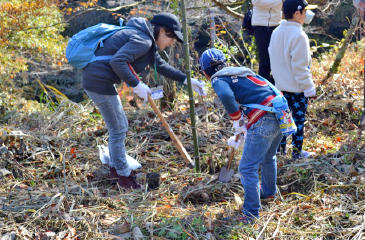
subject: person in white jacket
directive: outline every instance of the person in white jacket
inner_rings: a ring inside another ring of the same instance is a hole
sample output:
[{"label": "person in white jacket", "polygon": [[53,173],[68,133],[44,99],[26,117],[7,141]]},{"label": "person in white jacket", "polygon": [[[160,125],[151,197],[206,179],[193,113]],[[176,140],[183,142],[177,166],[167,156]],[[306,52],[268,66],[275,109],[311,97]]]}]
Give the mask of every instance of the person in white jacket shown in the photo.
[{"label": "person in white jacket", "polygon": [[357,10],[360,14],[365,19],[364,13],[365,11],[365,0],[353,0],[353,4],[356,8]]},{"label": "person in white jacket", "polygon": [[259,58],[259,75],[260,75],[274,84],[274,80],[271,75],[270,59],[268,51],[268,47],[270,42],[271,35],[275,28],[279,25],[282,20],[282,14],[281,7],[282,9],[283,0],[252,0],[253,10],[252,18],[253,34],[255,37]]},{"label": "person in white jacket", "polygon": [[[277,29],[273,32],[269,46],[269,52],[271,63],[272,73],[275,80],[275,85],[284,95],[288,101],[288,104],[292,112],[293,118],[298,129],[296,133],[292,135],[292,144],[293,146],[292,159],[307,158],[314,154],[303,150],[302,151],[305,116],[307,111],[308,97],[312,97],[316,96],[316,91],[310,70],[311,59],[309,39],[302,27],[306,20],[306,13],[308,9],[313,9],[317,7],[316,5],[310,5],[304,0],[286,0],[283,5],[283,9],[285,18]],[[278,150],[284,155],[286,152],[286,139],[284,136]]]}]

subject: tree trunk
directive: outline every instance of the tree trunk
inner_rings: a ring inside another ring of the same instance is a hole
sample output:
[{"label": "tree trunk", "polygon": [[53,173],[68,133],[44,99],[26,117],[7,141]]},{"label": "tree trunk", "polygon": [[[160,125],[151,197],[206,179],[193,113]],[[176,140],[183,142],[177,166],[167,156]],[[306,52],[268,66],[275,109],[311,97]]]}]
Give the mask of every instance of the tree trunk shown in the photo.
[{"label": "tree trunk", "polygon": [[191,125],[193,137],[194,147],[195,171],[200,173],[199,151],[198,138],[196,129],[196,125],[195,106],[192,87],[191,82],[191,78],[190,57],[189,51],[188,36],[187,22],[186,13],[185,0],[180,0],[181,6],[182,19],[183,35],[184,39],[185,61],[185,67],[186,71],[187,83],[189,98],[190,111],[191,121]]},{"label": "tree trunk", "polygon": [[210,21],[210,47],[212,48],[216,47],[214,45],[216,37],[215,19],[215,17],[211,15],[210,11],[209,9]]}]

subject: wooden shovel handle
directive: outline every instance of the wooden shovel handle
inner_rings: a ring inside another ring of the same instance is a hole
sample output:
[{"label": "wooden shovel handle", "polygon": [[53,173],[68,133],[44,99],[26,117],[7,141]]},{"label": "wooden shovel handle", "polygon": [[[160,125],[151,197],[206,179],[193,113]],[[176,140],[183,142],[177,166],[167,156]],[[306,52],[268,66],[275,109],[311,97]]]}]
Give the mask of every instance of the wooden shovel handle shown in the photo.
[{"label": "wooden shovel handle", "polygon": [[157,115],[160,119],[162,123],[169,135],[173,141],[178,150],[184,159],[186,163],[189,167],[194,167],[195,164],[194,163],[190,157],[180,141],[174,133],[169,125],[155,104],[154,101],[150,95],[148,95],[148,100],[153,109]]},{"label": "wooden shovel handle", "polygon": [[[232,146],[231,151],[229,157],[229,159],[227,165],[227,169],[230,169],[231,163],[233,159],[235,152],[235,148],[233,147]],[[240,137],[240,134],[237,134],[235,140],[235,142],[239,142],[238,141]]]},{"label": "wooden shovel handle", "polygon": [[[166,130],[173,141],[178,150],[182,156],[186,163],[189,168],[194,168],[195,164],[190,157],[180,141],[174,133],[169,125],[155,104],[154,101],[150,95],[148,95],[148,100],[153,109],[161,121]],[[128,66],[132,73],[137,79],[137,80],[141,81],[133,68],[129,62]]]}]

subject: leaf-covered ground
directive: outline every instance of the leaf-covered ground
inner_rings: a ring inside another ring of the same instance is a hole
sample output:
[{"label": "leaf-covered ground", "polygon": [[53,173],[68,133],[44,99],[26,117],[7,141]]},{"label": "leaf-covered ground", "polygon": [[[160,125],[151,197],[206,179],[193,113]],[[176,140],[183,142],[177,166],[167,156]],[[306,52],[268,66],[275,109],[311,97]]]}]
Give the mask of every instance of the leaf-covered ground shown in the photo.
[{"label": "leaf-covered ground", "polygon": [[[143,166],[138,172],[139,182],[144,182],[147,173],[156,172],[161,173],[161,186],[154,190],[123,191],[107,180],[108,168],[100,163],[97,145],[107,145],[108,136],[104,123],[91,103],[78,104],[65,100],[56,105],[45,95],[41,104],[23,99],[21,94],[8,88],[1,93],[1,118],[10,120],[1,126],[0,169],[0,231],[5,239],[82,239],[364,239],[365,181],[365,144],[359,124],[363,103],[363,50],[359,44],[351,45],[338,73],[325,84],[321,83],[335,57],[331,52],[314,60],[312,67],[313,76],[319,89],[317,99],[311,99],[305,133],[305,149],[317,153],[314,158],[294,161],[290,160],[290,150],[287,156],[278,156],[278,194],[276,199],[262,203],[261,219],[251,225],[244,225],[237,220],[244,195],[238,175],[234,176],[231,183],[224,184],[217,181],[219,170],[226,162],[230,151],[225,142],[232,134],[231,123],[221,105],[211,90],[208,98],[196,99],[196,115],[202,173],[197,173],[187,168],[164,128],[150,106],[139,103],[139,110],[124,102],[125,110],[129,120],[129,130],[126,144],[129,155],[137,159]],[[172,109],[166,109],[163,113],[172,128],[192,157],[194,151],[187,97],[182,93]],[[236,168],[240,158],[240,152],[236,151],[233,167]]]}]

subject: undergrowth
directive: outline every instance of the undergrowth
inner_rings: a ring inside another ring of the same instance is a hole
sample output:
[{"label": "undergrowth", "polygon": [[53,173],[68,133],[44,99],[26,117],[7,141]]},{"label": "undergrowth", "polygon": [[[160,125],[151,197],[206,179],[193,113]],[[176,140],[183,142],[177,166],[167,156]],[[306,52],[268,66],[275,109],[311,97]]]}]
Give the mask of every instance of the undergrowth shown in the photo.
[{"label": "undergrowth", "polygon": [[[100,163],[97,145],[107,145],[108,134],[102,118],[90,101],[77,104],[62,98],[59,102],[50,97],[52,88],[42,98],[42,103],[23,100],[21,93],[8,88],[0,95],[2,120],[0,158],[0,230],[2,234],[14,232],[19,239],[90,239],[211,239],[361,239],[364,233],[365,165],[364,160],[365,150],[363,134],[359,124],[363,105],[363,48],[356,44],[351,45],[342,63],[340,72],[332,77],[325,86],[321,83],[335,57],[333,52],[314,60],[311,71],[318,89],[318,97],[310,101],[306,125],[304,149],[315,152],[316,156],[311,159],[292,161],[289,154],[278,157],[278,197],[270,202],[263,202],[259,220],[251,225],[243,225],[238,219],[244,195],[239,176],[235,175],[229,185],[217,182],[219,169],[226,164],[229,151],[226,141],[233,133],[230,120],[210,88],[206,99],[196,98],[196,114],[202,172],[197,173],[187,168],[174,145],[150,106],[139,103],[138,109],[129,105],[126,98],[124,106],[129,122],[126,145],[128,154],[138,160],[143,166],[138,172],[139,182],[143,182],[147,172],[159,172],[161,176],[161,186],[154,190],[123,191],[108,181],[108,168]],[[172,110],[165,110],[163,114],[191,156],[194,154],[187,97],[181,93]],[[237,167],[241,154],[237,151],[233,167]],[[131,95],[127,91],[123,97]]]}]

